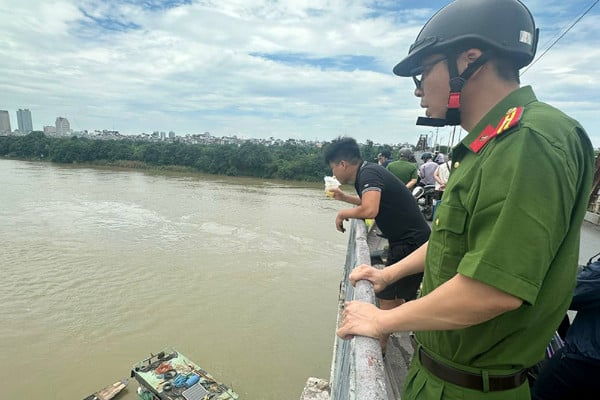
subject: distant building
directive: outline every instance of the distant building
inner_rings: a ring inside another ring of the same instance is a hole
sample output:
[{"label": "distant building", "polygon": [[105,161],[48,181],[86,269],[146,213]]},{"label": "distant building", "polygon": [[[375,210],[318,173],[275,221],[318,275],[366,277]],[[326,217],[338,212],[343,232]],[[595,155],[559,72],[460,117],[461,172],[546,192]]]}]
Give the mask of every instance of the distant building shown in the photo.
[{"label": "distant building", "polygon": [[58,136],[62,136],[69,135],[71,132],[70,125],[69,121],[65,118],[61,117],[57,117],[56,120],[55,124],[56,128],[56,133]]},{"label": "distant building", "polygon": [[5,110],[0,110],[0,134],[9,134],[11,133],[11,129],[9,112]]},{"label": "distant building", "polygon": [[169,131],[168,135],[169,139],[174,139],[175,137],[176,136],[174,131]]},{"label": "distant building", "polygon": [[43,129],[44,134],[47,135],[55,135],[56,133],[56,127],[54,126],[44,126]]},{"label": "distant building", "polygon": [[31,113],[29,109],[19,109],[17,112],[18,126],[18,130],[22,133],[27,134],[33,131],[32,120]]}]

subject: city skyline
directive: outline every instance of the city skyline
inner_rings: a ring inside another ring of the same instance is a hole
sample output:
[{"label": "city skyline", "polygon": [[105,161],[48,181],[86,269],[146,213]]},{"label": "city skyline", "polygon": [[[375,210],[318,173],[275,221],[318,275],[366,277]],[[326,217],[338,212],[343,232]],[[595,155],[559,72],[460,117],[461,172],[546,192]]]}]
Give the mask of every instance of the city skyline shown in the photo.
[{"label": "city skyline", "polygon": [[[116,135],[120,138],[125,136],[148,137],[160,137],[161,141],[167,138],[173,139],[177,136],[195,137],[199,136],[204,137],[213,137],[210,132],[206,131],[202,132],[180,132],[178,136],[173,130],[166,131],[156,130],[145,132],[130,133],[123,135],[117,130],[95,129],[75,131],[70,128],[70,123],[66,117],[56,117],[55,125],[44,125],[42,129],[34,129],[27,131],[20,129],[10,131],[10,123],[9,112],[5,110],[0,110],[0,133],[9,134],[17,132],[24,133],[28,133],[34,131],[40,131],[47,135],[64,136],[74,134],[98,134],[105,138]],[[442,142],[445,137],[440,136],[439,132],[430,131],[429,133],[419,135],[416,140],[420,141],[424,135],[427,139],[427,144],[433,147],[438,146],[445,146],[450,145]],[[221,138],[226,139],[236,138],[242,141],[249,140],[254,140],[275,139],[272,137],[248,137],[240,136],[239,139],[236,133],[231,135],[222,135]],[[411,140],[403,142],[373,142],[377,145],[397,145],[402,146],[411,145]],[[290,139],[311,142],[311,139],[295,138],[277,138],[277,140],[283,140]],[[28,109],[23,110],[19,109],[17,115],[21,111],[27,111],[29,120],[31,125],[31,114]],[[9,128],[6,132],[2,129],[6,120]],[[315,142],[319,143],[328,140],[315,139]],[[367,139],[362,143],[365,143],[372,139]],[[214,136],[215,139],[220,136]]]},{"label": "city skyline", "polygon": [[46,125],[42,124],[42,128],[34,129],[32,119],[32,114],[30,110],[26,108],[24,109],[19,108],[16,112],[17,127],[11,130],[12,123],[11,125],[10,110],[0,110],[0,133],[11,133],[16,132],[25,133],[29,133],[33,131],[42,131],[45,133],[49,133],[47,127],[56,129],[50,133],[67,134],[71,134],[70,124],[67,118],[60,116],[56,117],[54,125]]},{"label": "city skyline", "polygon": [[[413,93],[413,81],[394,76],[390,70],[406,53],[422,25],[447,1],[383,1],[351,0],[340,2],[239,0],[207,1],[169,0],[64,0],[53,5],[39,0],[25,0],[16,3],[0,0],[0,34],[5,39],[0,42],[1,87],[0,108],[12,111],[24,107],[32,111],[35,131],[52,122],[58,114],[68,117],[72,130],[116,130],[128,135],[156,131],[175,131],[178,135],[208,132],[221,136],[266,137],[330,140],[341,134],[382,143],[413,142],[418,135],[432,133],[431,128],[415,127],[415,119],[424,113]],[[559,108],[583,124],[596,148],[600,147],[600,123],[595,116],[600,105],[600,79],[595,72],[600,61],[600,11],[593,1],[526,0],[541,31],[536,63],[522,71],[522,85],[532,85],[539,99]],[[444,144],[450,140],[452,128],[438,129]]]}]

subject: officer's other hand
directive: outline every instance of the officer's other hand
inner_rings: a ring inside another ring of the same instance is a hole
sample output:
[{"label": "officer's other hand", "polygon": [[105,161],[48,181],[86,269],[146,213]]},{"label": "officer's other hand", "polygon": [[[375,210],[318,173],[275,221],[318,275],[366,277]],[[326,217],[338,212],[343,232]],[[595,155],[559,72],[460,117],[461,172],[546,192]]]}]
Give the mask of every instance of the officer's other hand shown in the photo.
[{"label": "officer's other hand", "polygon": [[354,269],[350,274],[349,279],[352,285],[355,286],[357,281],[362,280],[368,280],[373,284],[374,290],[377,293],[383,290],[388,284],[384,278],[383,270],[373,267],[367,264],[362,264]]},{"label": "officer's other hand", "polygon": [[358,301],[346,302],[342,316],[342,321],[336,333],[341,338],[346,340],[351,339],[356,335],[365,336],[379,339],[383,334],[380,330],[378,317],[382,311],[373,305],[368,303]]}]

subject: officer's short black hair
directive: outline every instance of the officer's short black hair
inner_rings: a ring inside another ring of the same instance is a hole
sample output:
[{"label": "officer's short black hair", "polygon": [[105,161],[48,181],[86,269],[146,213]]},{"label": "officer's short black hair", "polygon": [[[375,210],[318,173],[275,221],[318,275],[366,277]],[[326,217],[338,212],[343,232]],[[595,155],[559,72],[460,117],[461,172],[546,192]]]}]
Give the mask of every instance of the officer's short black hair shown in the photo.
[{"label": "officer's short black hair", "polygon": [[362,161],[360,153],[360,149],[355,139],[348,137],[338,137],[325,147],[323,155],[324,162],[328,165],[332,162],[337,163],[344,160],[354,165]]}]

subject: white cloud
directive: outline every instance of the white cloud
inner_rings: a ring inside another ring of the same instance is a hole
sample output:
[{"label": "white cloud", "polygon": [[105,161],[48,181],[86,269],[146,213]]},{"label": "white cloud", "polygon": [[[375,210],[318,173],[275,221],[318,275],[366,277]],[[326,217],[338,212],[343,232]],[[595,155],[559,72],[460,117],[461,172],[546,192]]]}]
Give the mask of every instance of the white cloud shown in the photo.
[{"label": "white cloud", "polygon": [[[390,11],[376,13],[369,9],[369,1],[228,0],[198,1],[171,9],[153,10],[133,1],[65,0],[58,2],[0,0],[0,43],[0,88],[0,109],[14,110],[25,107],[31,109],[36,129],[53,122],[57,115],[69,117],[75,129],[117,129],[126,133],[159,130],[173,130],[180,134],[209,131],[216,135],[240,133],[247,137],[298,137],[330,139],[340,134],[350,134],[361,140],[370,138],[376,142],[416,142],[419,134],[431,129],[413,126],[416,117],[422,113],[414,96],[412,80],[392,76],[391,69],[406,53],[421,26],[442,2],[413,2],[417,7],[391,11],[398,3],[377,1]],[[577,115],[591,133],[599,129],[592,110],[598,108],[598,82],[595,72],[600,61],[599,45],[600,37],[596,14],[585,19],[523,77],[524,83],[532,83],[541,100],[563,105],[566,112]],[[584,11],[581,2],[531,2],[532,12],[541,14],[537,24],[550,36],[574,20],[573,10]],[[449,137],[450,127],[439,130]],[[555,14],[547,16],[551,7]]]}]

